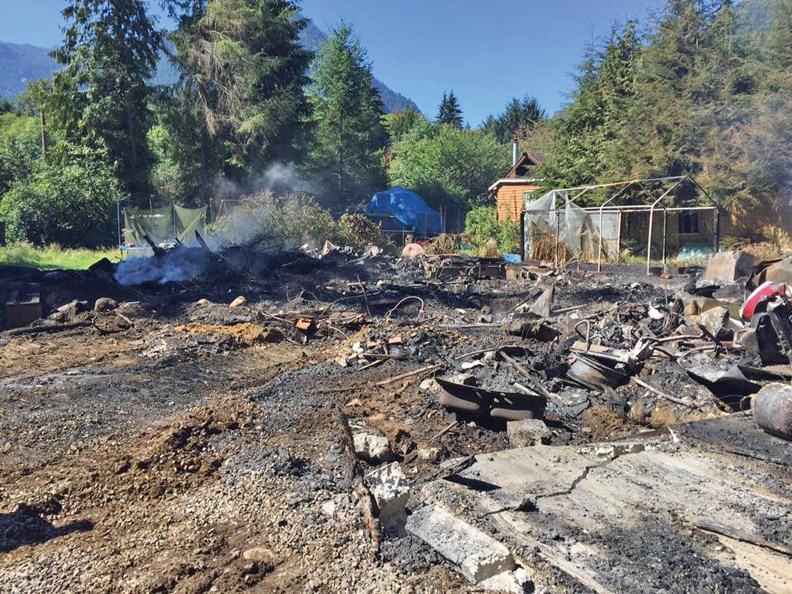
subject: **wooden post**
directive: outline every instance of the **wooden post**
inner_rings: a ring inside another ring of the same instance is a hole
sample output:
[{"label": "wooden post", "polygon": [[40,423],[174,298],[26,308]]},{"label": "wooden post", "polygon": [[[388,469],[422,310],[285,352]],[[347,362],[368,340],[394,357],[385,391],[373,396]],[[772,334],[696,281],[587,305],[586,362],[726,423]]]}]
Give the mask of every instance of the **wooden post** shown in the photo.
[{"label": "wooden post", "polygon": [[648,229],[647,252],[647,256],[646,271],[647,275],[650,275],[651,248],[652,242],[652,229],[653,225],[654,205],[651,206],[649,213],[649,225]]},{"label": "wooden post", "polygon": [[665,270],[666,260],[667,233],[667,210],[665,207],[663,210],[663,232],[662,255],[662,260],[663,270]]},{"label": "wooden post", "polygon": [[714,212],[714,250],[716,254],[719,251],[720,235],[720,209],[716,205]]}]

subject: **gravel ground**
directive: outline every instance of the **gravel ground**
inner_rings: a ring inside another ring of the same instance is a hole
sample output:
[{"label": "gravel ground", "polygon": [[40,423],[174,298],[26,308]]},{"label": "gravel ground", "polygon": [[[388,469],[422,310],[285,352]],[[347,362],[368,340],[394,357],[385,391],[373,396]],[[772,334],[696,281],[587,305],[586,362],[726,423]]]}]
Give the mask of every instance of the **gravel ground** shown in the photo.
[{"label": "gravel ground", "polygon": [[[448,413],[419,385],[425,374],[377,386],[381,382],[434,363],[445,364],[444,372],[463,371],[458,355],[520,340],[495,326],[461,329],[440,327],[444,324],[472,324],[491,314],[496,318],[540,294],[538,283],[491,281],[441,285],[411,284],[416,271],[381,259],[321,270],[309,276],[285,275],[242,286],[196,284],[123,290],[113,297],[144,302],[130,324],[119,324],[113,313],[87,314],[94,325],[65,332],[19,336],[0,335],[0,592],[466,592],[474,589],[421,542],[400,532],[383,532],[380,550],[376,552],[350,481],[336,410],[342,410],[353,431],[384,435],[408,477],[415,480],[448,458],[508,448],[505,431]],[[586,305],[590,311],[612,308],[617,301],[664,303],[669,290],[666,282],[571,273],[555,278],[558,306]],[[597,401],[576,427],[559,425],[553,432],[554,444],[630,435],[639,425]],[[406,360],[389,359],[364,370],[354,358],[355,343],[400,336],[402,344],[389,347]],[[327,323],[305,345],[282,324],[299,312],[314,312]],[[484,387],[505,389],[521,378],[508,365],[474,369]],[[538,367],[559,361],[548,354],[554,345],[526,339],[520,362]],[[60,302],[84,297],[79,286],[53,279]],[[400,305],[386,321],[384,316],[407,293],[424,299]],[[248,305],[230,311],[227,305],[238,293],[247,297]],[[381,277],[403,286],[394,293],[376,285]],[[430,446],[438,449],[434,460],[414,455]],[[359,277],[367,284],[365,297],[351,285]],[[251,333],[251,326],[278,330],[279,334]],[[566,316],[553,323],[565,332]],[[553,391],[570,387],[551,383]],[[452,430],[435,437],[456,420]]]}]

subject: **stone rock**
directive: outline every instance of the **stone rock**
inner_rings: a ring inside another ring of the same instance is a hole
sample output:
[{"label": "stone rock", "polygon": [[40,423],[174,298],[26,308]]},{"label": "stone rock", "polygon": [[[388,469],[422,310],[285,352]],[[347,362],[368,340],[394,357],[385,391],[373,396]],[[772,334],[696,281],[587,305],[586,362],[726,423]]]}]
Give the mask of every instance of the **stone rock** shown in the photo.
[{"label": "stone rock", "polygon": [[516,421],[511,421],[507,422],[507,435],[510,446],[514,448],[534,446],[549,442],[550,435],[550,431],[544,422],[538,419],[524,419]]},{"label": "stone rock", "polygon": [[208,299],[204,298],[197,300],[196,305],[197,305],[202,307],[210,305],[211,303]]},{"label": "stone rock", "polygon": [[418,450],[417,455],[420,460],[429,462],[433,462],[437,461],[440,457],[440,449],[436,447],[430,447],[428,448],[422,448]]},{"label": "stone rock", "polygon": [[247,304],[247,299],[243,296],[238,296],[229,304],[229,308],[236,308],[241,307]]},{"label": "stone rock", "polygon": [[256,547],[245,550],[242,554],[242,556],[245,560],[258,563],[261,569],[267,568],[269,571],[277,565],[277,558],[271,550],[265,547]]},{"label": "stone rock", "polygon": [[359,433],[354,436],[354,445],[356,454],[368,462],[373,463],[377,463],[391,460],[393,456],[388,439],[386,437],[364,433]]},{"label": "stone rock", "polygon": [[547,288],[531,307],[529,312],[541,318],[549,318],[552,313],[552,308],[554,301],[555,285],[552,285],[548,288]]},{"label": "stone rock", "polygon": [[528,592],[532,592],[533,580],[531,575],[524,569],[520,567],[513,571],[504,572],[496,575],[483,581],[478,585],[484,590],[512,594],[524,594]]},{"label": "stone rock", "polygon": [[725,282],[733,282],[743,278],[749,277],[753,272],[754,260],[753,256],[739,250],[734,251],[720,252],[710,255],[703,279]]},{"label": "stone rock", "polygon": [[107,312],[114,310],[118,307],[118,303],[114,300],[110,298],[105,297],[101,297],[95,301],[94,307],[94,311],[98,313],[102,313]]},{"label": "stone rock", "polygon": [[88,311],[89,307],[86,301],[73,300],[69,303],[63,305],[57,308],[49,317],[50,319],[54,319],[61,322],[66,322],[75,319],[78,314]]},{"label": "stone rock", "polygon": [[131,302],[124,302],[118,305],[118,312],[123,315],[130,318],[141,318],[149,316],[147,309],[143,303],[139,301],[133,301]]},{"label": "stone rock", "polygon": [[392,517],[403,513],[409,497],[410,489],[406,476],[398,463],[394,462],[377,469],[366,475],[365,480],[376,502],[381,519]]},{"label": "stone rock", "polygon": [[481,531],[443,509],[433,505],[427,505],[418,509],[406,520],[406,531],[424,541],[437,552],[457,567],[460,573],[471,583],[478,584],[495,575],[516,569],[516,564],[510,552],[505,546]]}]

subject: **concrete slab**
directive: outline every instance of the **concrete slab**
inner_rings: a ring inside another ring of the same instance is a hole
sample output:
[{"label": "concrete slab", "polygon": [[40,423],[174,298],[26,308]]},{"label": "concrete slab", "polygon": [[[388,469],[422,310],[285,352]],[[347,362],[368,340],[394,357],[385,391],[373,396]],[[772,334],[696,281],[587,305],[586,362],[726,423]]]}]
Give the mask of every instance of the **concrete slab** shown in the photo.
[{"label": "concrete slab", "polygon": [[493,576],[517,568],[510,551],[501,543],[442,508],[431,505],[427,505],[415,511],[407,520],[406,530],[422,540],[457,567],[462,575],[472,583],[477,584]]},{"label": "concrete slab", "polygon": [[572,590],[581,586],[597,592],[678,592],[689,591],[792,592],[792,556],[783,553],[792,550],[792,444],[763,434],[748,417],[733,416],[672,427],[676,440],[635,443],[593,444],[587,447],[536,446],[477,456],[476,463],[458,476],[426,486],[424,492],[437,505],[450,506],[464,520],[470,516],[512,550],[521,546],[538,552],[537,561],[529,569],[560,574]]}]

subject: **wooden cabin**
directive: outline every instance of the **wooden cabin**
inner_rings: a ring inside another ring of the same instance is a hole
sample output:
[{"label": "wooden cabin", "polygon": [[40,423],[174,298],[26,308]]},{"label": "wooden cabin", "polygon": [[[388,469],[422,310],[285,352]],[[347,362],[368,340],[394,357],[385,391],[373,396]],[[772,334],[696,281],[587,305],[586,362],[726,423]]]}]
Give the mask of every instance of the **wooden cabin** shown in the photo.
[{"label": "wooden cabin", "polygon": [[526,194],[538,191],[541,187],[532,175],[533,170],[544,162],[543,156],[527,152],[523,152],[514,165],[504,177],[498,180],[489,187],[489,194],[495,197],[498,223],[508,220],[520,221],[524,208]]}]

